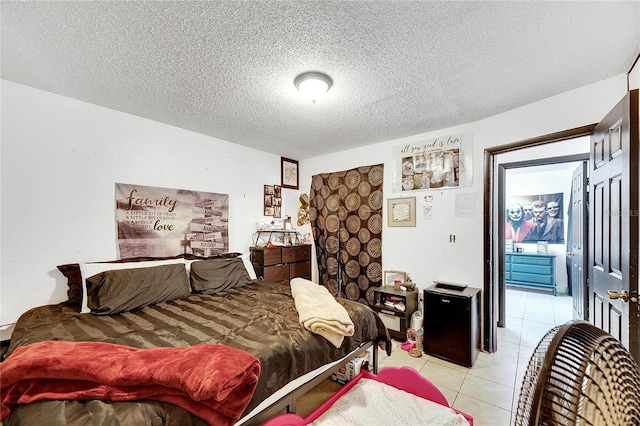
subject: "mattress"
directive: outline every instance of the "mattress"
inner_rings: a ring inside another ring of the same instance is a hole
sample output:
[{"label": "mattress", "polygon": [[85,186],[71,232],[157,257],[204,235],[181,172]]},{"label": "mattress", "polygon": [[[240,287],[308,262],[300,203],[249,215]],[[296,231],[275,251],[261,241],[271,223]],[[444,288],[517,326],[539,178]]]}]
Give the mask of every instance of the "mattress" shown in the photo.
[{"label": "mattress", "polygon": [[[196,295],[148,306],[128,312],[103,316],[81,313],[67,304],[49,305],[31,309],[21,316],[16,325],[7,354],[9,358],[16,348],[32,343],[51,340],[105,342],[140,348],[169,347],[186,347],[201,343],[218,343],[246,351],[256,356],[261,361],[261,374],[254,394],[244,413],[249,413],[263,401],[290,382],[329,363],[339,360],[371,341],[383,341],[389,346],[389,336],[382,320],[366,305],[342,299],[336,299],[344,306],[355,325],[354,335],[346,338],[338,349],[325,339],[304,329],[299,323],[289,286],[261,281],[212,295]],[[47,424],[84,424],[88,417],[107,419],[111,416],[126,418],[138,418],[144,410],[155,416],[168,408],[157,402],[132,403],[127,406],[107,401],[43,401],[38,403],[18,407],[6,421],[4,426],[23,423],[38,413],[46,413],[46,417],[39,418],[55,419]],[[180,424],[198,424],[197,418],[190,421],[180,420]],[[129,414],[118,413],[121,408],[127,410]],[[173,413],[175,419],[185,414]]]}]

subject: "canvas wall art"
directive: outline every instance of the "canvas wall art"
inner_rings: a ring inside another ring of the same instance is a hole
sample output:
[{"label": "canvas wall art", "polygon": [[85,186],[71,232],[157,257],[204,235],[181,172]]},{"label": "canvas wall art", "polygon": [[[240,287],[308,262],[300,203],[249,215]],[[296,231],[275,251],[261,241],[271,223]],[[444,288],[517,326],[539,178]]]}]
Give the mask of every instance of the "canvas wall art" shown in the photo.
[{"label": "canvas wall art", "polygon": [[511,196],[507,198],[505,233],[505,239],[510,240],[514,243],[529,243],[546,242],[550,244],[564,244],[565,240],[564,233],[564,216],[563,193],[556,193],[552,194],[542,194]]},{"label": "canvas wall art", "polygon": [[184,253],[206,256],[228,252],[228,208],[229,198],[228,194],[223,194],[177,189],[128,184],[115,183],[116,215],[119,254],[121,258],[144,256],[172,256]]}]

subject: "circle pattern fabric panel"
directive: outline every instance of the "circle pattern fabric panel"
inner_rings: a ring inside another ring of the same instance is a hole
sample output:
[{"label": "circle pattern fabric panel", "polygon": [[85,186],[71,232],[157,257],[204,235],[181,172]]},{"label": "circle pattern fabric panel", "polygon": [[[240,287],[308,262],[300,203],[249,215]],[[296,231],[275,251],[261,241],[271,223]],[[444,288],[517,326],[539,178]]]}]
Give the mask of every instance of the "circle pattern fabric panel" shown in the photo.
[{"label": "circle pattern fabric panel", "polygon": [[336,194],[332,194],[327,198],[326,202],[326,206],[328,210],[332,212],[336,212],[340,206],[340,199],[338,195]]},{"label": "circle pattern fabric panel", "polygon": [[360,252],[361,248],[361,244],[358,238],[351,238],[347,241],[346,248],[346,249],[349,255],[353,257],[358,256]]},{"label": "circle pattern fabric panel", "polygon": [[324,226],[328,233],[337,233],[340,228],[340,222],[339,218],[335,215],[330,215],[326,218]]},{"label": "circle pattern fabric panel", "polygon": [[368,182],[364,181],[359,184],[358,189],[358,194],[362,197],[366,198],[370,195],[371,191],[371,184]]},{"label": "circle pattern fabric panel", "polygon": [[338,271],[338,260],[334,257],[330,257],[326,259],[327,269],[327,273],[331,275],[336,275]]},{"label": "circle pattern fabric panel", "polygon": [[346,209],[350,212],[357,211],[361,204],[361,198],[359,194],[355,193],[350,193],[345,199],[345,203]]},{"label": "circle pattern fabric panel", "polygon": [[368,180],[371,184],[373,186],[377,186],[382,185],[384,176],[384,171],[382,166],[375,166],[373,167],[372,167],[368,174]]},{"label": "circle pattern fabric panel", "polygon": [[380,264],[381,263],[373,262],[367,266],[367,277],[370,281],[375,282],[380,282],[382,277],[382,268]]},{"label": "circle pattern fabric panel", "polygon": [[361,228],[358,232],[358,239],[361,243],[366,244],[370,239],[371,234],[369,230],[366,228]]},{"label": "circle pattern fabric panel", "polygon": [[381,255],[381,240],[378,238],[372,238],[367,245],[367,251],[370,256],[374,258],[379,258]]},{"label": "circle pattern fabric panel", "polygon": [[331,175],[328,180],[328,186],[332,191],[336,190],[339,186],[341,182],[340,183],[340,178],[336,175]]},{"label": "circle pattern fabric panel", "polygon": [[371,213],[371,208],[366,204],[362,204],[358,210],[358,214],[361,220],[366,220],[370,217]]},{"label": "circle pattern fabric panel", "polygon": [[375,190],[369,195],[368,200],[369,205],[374,211],[383,209],[382,208],[383,200],[383,196],[382,191],[378,190]]},{"label": "circle pattern fabric panel", "polygon": [[364,251],[361,251],[359,254],[359,265],[360,263],[361,267],[365,267],[369,265],[370,263],[370,259],[371,259],[368,253]]},{"label": "circle pattern fabric panel", "polygon": [[345,267],[345,271],[348,277],[353,279],[357,279],[357,278],[360,274],[360,265],[354,260],[350,260],[346,263]]},{"label": "circle pattern fabric panel", "polygon": [[359,172],[355,170],[351,170],[346,174],[345,179],[345,183],[348,188],[353,189],[357,187],[360,184],[361,176]]},{"label": "circle pattern fabric panel", "polygon": [[369,218],[368,223],[368,227],[372,234],[380,234],[382,231],[382,216],[378,214],[374,214]]},{"label": "circle pattern fabric panel", "polygon": [[[322,280],[320,284],[325,285],[334,295],[367,304],[373,304],[373,289],[382,281],[382,252],[381,247],[383,207],[384,201],[382,187],[384,176],[384,164],[364,166],[340,172],[319,174],[312,176],[309,194],[309,216],[313,235],[316,241],[316,256],[318,260],[318,275]],[[342,287],[338,295],[338,275],[342,267]]]},{"label": "circle pattern fabric panel", "polygon": [[361,290],[366,291],[370,284],[369,280],[368,279],[365,275],[360,275],[358,278],[358,286]]},{"label": "circle pattern fabric panel", "polygon": [[328,236],[326,240],[326,250],[329,254],[334,255],[338,252],[338,238],[334,236]]},{"label": "circle pattern fabric panel", "polygon": [[345,224],[347,229],[349,233],[353,234],[357,234],[360,231],[361,227],[361,221],[359,217],[354,215],[350,215],[346,220]]},{"label": "circle pattern fabric panel", "polygon": [[349,300],[357,300],[360,295],[360,291],[357,284],[354,282],[350,282],[346,285],[345,292],[346,295]]}]

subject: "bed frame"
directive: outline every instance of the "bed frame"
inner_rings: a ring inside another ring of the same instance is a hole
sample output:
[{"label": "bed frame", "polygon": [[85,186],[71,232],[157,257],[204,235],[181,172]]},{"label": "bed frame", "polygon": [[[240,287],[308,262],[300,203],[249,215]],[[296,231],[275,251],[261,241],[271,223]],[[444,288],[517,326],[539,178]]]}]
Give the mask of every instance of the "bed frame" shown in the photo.
[{"label": "bed frame", "polygon": [[295,413],[296,409],[296,401],[303,395],[346,365],[351,360],[371,348],[373,353],[372,367],[374,374],[378,372],[378,344],[374,341],[369,341],[340,360],[324,366],[299,378],[288,384],[258,406],[246,416],[240,419],[234,426],[252,426],[262,425],[270,419],[283,413]]}]

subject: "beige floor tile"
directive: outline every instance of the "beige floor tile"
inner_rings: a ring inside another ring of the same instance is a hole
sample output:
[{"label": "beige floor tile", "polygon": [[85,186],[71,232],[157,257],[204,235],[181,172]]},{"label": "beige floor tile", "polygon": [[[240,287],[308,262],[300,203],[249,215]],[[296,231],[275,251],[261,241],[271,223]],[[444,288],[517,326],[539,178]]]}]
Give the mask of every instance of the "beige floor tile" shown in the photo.
[{"label": "beige floor tile", "polygon": [[516,376],[517,366],[516,364],[508,365],[500,365],[492,364],[479,360],[478,360],[471,369],[469,369],[468,375],[477,377],[491,381],[506,386],[514,387],[515,380]]},{"label": "beige floor tile", "polygon": [[552,306],[549,305],[545,307],[531,307],[527,306],[523,318],[524,322],[528,320],[546,324],[549,329],[555,325],[555,318],[554,311]]},{"label": "beige floor tile", "polygon": [[432,355],[429,359],[430,362],[436,363],[449,368],[462,372],[466,373],[469,369],[470,368],[457,364],[453,363],[449,361],[433,356]]},{"label": "beige floor tile", "polygon": [[425,364],[429,359],[429,357],[424,355],[424,353],[422,357],[413,357],[409,355],[407,351],[404,351],[400,349],[396,349],[388,358],[379,361],[379,368],[387,367],[392,366],[396,367],[401,366],[409,366],[414,368],[419,371]]},{"label": "beige floor tile", "polygon": [[467,373],[430,361],[429,360],[420,371],[420,374],[427,378],[437,386],[442,386],[457,392],[459,391]]},{"label": "beige floor tile", "polygon": [[484,362],[496,365],[506,366],[510,368],[516,368],[518,363],[519,351],[520,346],[516,344],[508,342],[498,342],[497,351],[493,353],[481,352],[477,359]]},{"label": "beige floor tile", "polygon": [[513,386],[505,386],[492,381],[470,375],[467,375],[459,391],[459,395],[463,395],[468,396],[506,410],[510,410],[511,407],[514,390]]},{"label": "beige floor tile", "polygon": [[459,393],[455,391],[447,388],[441,385],[438,389],[442,392],[451,407],[456,398],[458,394]]},{"label": "beige floor tile", "polygon": [[463,412],[472,416],[474,420],[474,426],[510,426],[511,411],[503,409],[471,397],[461,394],[459,394],[454,403],[453,407]]},{"label": "beige floor tile", "polygon": [[532,347],[536,347],[542,338],[548,331],[554,327],[554,325],[543,322],[531,320],[524,320],[522,330],[522,336],[520,344],[526,346]]},{"label": "beige floor tile", "polygon": [[505,319],[505,327],[498,327],[497,331],[498,343],[503,342],[507,342],[516,344],[520,343],[522,328],[522,318],[519,318],[511,316],[507,316]]}]

